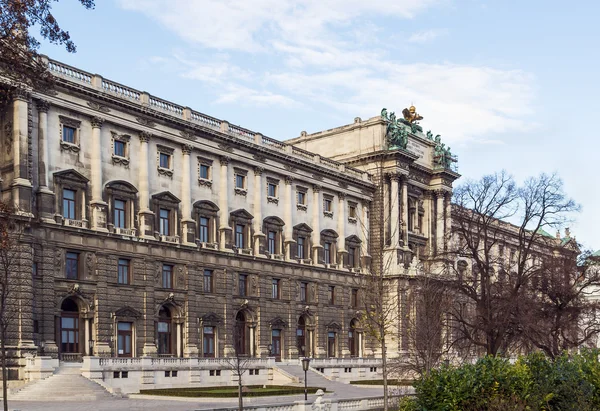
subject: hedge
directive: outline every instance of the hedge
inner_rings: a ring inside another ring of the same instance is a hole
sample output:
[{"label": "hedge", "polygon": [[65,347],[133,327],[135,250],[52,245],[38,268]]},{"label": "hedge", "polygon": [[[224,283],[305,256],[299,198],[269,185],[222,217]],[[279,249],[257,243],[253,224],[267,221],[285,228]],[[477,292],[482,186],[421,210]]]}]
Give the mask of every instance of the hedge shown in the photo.
[{"label": "hedge", "polygon": [[[182,397],[202,397],[225,398],[238,398],[238,386],[231,386],[225,387],[221,386],[219,387],[203,387],[181,388],[157,389],[140,390],[140,394],[149,395],[173,396]],[[253,386],[244,386],[243,397],[250,397],[304,394],[304,387],[276,386],[267,386],[264,389],[262,385],[255,385]],[[308,392],[314,394],[317,390],[321,389],[325,392],[325,388],[313,387],[308,387]]]}]

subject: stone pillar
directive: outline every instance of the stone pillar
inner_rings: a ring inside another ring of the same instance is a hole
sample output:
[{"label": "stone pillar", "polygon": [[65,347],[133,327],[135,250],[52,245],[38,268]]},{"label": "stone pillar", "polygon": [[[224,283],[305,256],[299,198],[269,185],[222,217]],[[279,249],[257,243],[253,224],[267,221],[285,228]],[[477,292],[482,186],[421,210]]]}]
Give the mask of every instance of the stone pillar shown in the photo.
[{"label": "stone pillar", "polygon": [[88,318],[84,318],[83,320],[84,324],[84,352],[86,356],[92,355],[92,353],[90,353],[89,345],[90,337],[90,322]]},{"label": "stone pillar", "polygon": [[444,248],[444,197],[445,193],[441,189],[435,192],[437,201],[436,208],[436,254],[442,253]]},{"label": "stone pillar", "polygon": [[54,193],[48,187],[48,127],[47,114],[50,106],[48,101],[44,100],[37,100],[38,120],[38,175],[39,187],[37,195],[37,210],[42,221],[48,223],[55,223],[54,216]]},{"label": "stone pillar", "polygon": [[229,214],[228,210],[229,176],[228,169],[230,158],[223,155],[220,159],[220,163],[221,167],[220,172],[219,199],[219,206],[220,210],[219,215],[219,249],[222,251],[227,251],[226,247],[227,235],[231,230],[228,223]]},{"label": "stone pillar", "polygon": [[342,268],[344,259],[344,255],[347,254],[346,246],[345,242],[346,234],[345,230],[346,226],[346,205],[345,201],[346,195],[344,192],[338,192],[338,215],[337,230],[339,237],[338,236],[337,249],[338,254],[337,258],[337,262]]},{"label": "stone pillar", "polygon": [[195,245],[196,233],[195,226],[195,222],[191,214],[191,154],[193,147],[188,144],[182,144],[183,162],[183,166],[182,171],[183,175],[182,182],[181,202],[182,218],[182,227],[181,240],[183,244],[191,245]]},{"label": "stone pillar", "polygon": [[400,214],[399,199],[399,185],[400,175],[395,173],[390,175],[390,190],[391,194],[390,205],[390,236],[391,240],[390,247],[393,248],[397,248],[399,245],[400,233],[400,223],[399,218]]},{"label": "stone pillar", "polygon": [[139,194],[138,192],[140,212],[139,213],[139,227],[140,237],[145,238],[154,239],[154,213],[150,210],[149,181],[149,143],[151,136],[151,134],[147,132],[142,132],[139,134],[140,146],[139,177]]},{"label": "stone pillar", "polygon": [[249,353],[250,357],[255,357],[255,333],[256,329],[255,326],[250,326],[249,329]]},{"label": "stone pillar", "polygon": [[431,192],[425,190],[423,200],[424,208],[424,212],[422,232],[427,238],[426,254],[431,254],[432,240],[431,217],[432,204],[431,201]]},{"label": "stone pillar", "polygon": [[312,238],[313,264],[319,264],[319,252],[322,247],[320,243],[320,217],[322,208],[322,204],[320,194],[321,186],[314,184],[313,187],[313,194],[312,209],[313,213],[312,226],[313,231],[312,234]]},{"label": "stone pillar", "polygon": [[446,238],[445,245],[445,249],[447,250],[449,243],[451,239],[451,200],[452,194],[448,191],[445,196],[446,201],[445,218],[445,234]]},{"label": "stone pillar", "polygon": [[293,181],[293,177],[289,176],[285,176],[285,189],[283,205],[284,207],[283,213],[284,227],[284,257],[286,260],[290,260],[292,255],[292,248],[296,242],[293,239],[293,211],[296,206],[296,201],[294,201],[292,187]]},{"label": "stone pillar", "polygon": [[176,323],[176,357],[182,357],[182,351],[181,347],[182,343],[182,329],[181,325],[183,324],[179,323]]},{"label": "stone pillar", "polygon": [[364,257],[369,257],[369,231],[370,227],[369,214],[369,203],[365,201],[360,203],[360,219],[358,222],[359,224],[361,244],[361,255]]},{"label": "stone pillar", "polygon": [[408,190],[407,179],[405,176],[402,180],[402,222],[403,244],[405,249],[408,249],[408,221],[409,217],[408,202]]},{"label": "stone pillar", "polygon": [[265,236],[262,229],[263,218],[262,217],[262,202],[266,195],[263,191],[262,186],[262,174],[264,170],[264,167],[256,166],[254,169],[254,182],[255,186],[254,193],[254,217],[253,222],[254,226],[253,245],[253,252],[255,256],[263,256],[265,255],[260,253],[260,246]]},{"label": "stone pillar", "polygon": [[90,203],[92,215],[91,216],[91,228],[95,230],[107,232],[107,224],[106,219],[107,205],[102,198],[102,160],[101,156],[102,150],[102,137],[101,135],[104,119],[94,116],[91,120],[92,131],[91,170],[91,181],[92,197]]},{"label": "stone pillar", "polygon": [[13,180],[11,188],[14,206],[17,208],[17,212],[21,214],[31,215],[31,207],[32,185],[28,178],[28,165],[27,161],[28,149],[28,106],[29,94],[24,90],[18,89],[14,91],[13,102],[12,135],[13,161]]}]

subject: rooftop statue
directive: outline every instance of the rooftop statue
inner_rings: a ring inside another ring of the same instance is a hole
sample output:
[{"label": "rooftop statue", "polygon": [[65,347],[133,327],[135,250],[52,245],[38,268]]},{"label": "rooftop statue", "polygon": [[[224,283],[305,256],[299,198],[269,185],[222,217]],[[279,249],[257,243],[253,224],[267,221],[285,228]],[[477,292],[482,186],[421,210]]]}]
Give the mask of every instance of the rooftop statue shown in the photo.
[{"label": "rooftop statue", "polygon": [[[433,160],[434,160],[434,168],[452,169],[452,163],[458,162],[456,156],[451,153],[451,149],[449,146],[445,148],[445,144],[441,142],[441,135],[436,135],[434,140],[435,144]],[[429,138],[429,132],[428,135]]]},{"label": "rooftop statue", "polygon": [[408,141],[408,132],[407,128],[403,125],[401,119],[397,119],[394,112],[388,113],[386,108],[383,108],[381,112],[381,116],[383,120],[387,123],[386,134],[386,139],[388,143],[388,149],[392,150],[401,148],[402,149],[406,149]]},{"label": "rooftop statue", "polygon": [[423,119],[423,116],[419,115],[416,111],[416,107],[411,105],[409,109],[405,108],[402,112],[403,115],[405,120],[411,124]]}]

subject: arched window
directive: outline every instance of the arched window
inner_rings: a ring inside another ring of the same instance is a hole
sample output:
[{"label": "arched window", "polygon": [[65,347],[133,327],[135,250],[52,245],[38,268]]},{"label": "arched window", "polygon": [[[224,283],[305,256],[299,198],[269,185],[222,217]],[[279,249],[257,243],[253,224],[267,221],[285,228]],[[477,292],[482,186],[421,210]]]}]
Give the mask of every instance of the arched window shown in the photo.
[{"label": "arched window", "polygon": [[53,174],[54,180],[54,190],[56,194],[56,209],[64,225],[75,227],[88,228],[87,220],[90,219],[86,215],[88,200],[87,190],[89,180],[77,171],[73,170],[64,170]]},{"label": "arched window", "polygon": [[155,225],[156,224],[155,230],[162,241],[172,243],[179,243],[179,223],[178,208],[180,201],[178,198],[169,192],[163,192],[152,196],[152,207],[156,217]]},{"label": "arched window", "polygon": [[60,350],[61,354],[66,353],[80,353],[80,322],[79,307],[75,301],[71,298],[66,298],[61,305],[60,328]]},{"label": "arched window", "polygon": [[246,318],[245,314],[241,311],[239,311],[236,316],[235,321],[233,333],[234,347],[236,354],[242,356],[248,354],[249,350],[249,346],[247,336],[247,327]]},{"label": "arched window", "polygon": [[345,242],[347,253],[344,257],[344,267],[351,269],[355,269],[360,268],[361,264],[360,259],[361,241],[355,234],[346,238]]}]

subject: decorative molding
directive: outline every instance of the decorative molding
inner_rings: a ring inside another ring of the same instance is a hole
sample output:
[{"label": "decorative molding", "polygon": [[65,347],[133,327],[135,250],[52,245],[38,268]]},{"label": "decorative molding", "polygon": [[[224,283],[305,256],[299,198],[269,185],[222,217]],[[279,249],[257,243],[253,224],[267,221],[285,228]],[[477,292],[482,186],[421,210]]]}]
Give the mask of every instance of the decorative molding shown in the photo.
[{"label": "decorative molding", "polygon": [[214,161],[214,160],[209,158],[198,156],[197,155],[197,159],[200,164],[208,165],[212,165]]},{"label": "decorative molding", "polygon": [[10,155],[12,151],[13,139],[13,125],[12,121],[7,121],[4,127],[6,154]]},{"label": "decorative molding", "polygon": [[95,116],[93,117],[90,120],[92,128],[101,128],[105,120],[104,119],[100,117]]},{"label": "decorative molding", "polygon": [[307,211],[307,205],[303,204],[297,204],[297,210],[303,211]]},{"label": "decorative molding", "polygon": [[172,155],[174,152],[174,148],[166,146],[160,145],[162,144],[157,144],[156,146],[158,151],[161,153],[166,154]]},{"label": "decorative molding", "polygon": [[112,161],[113,165],[121,165],[125,167],[127,169],[129,168],[130,160],[129,158],[123,157],[113,154],[112,157]]},{"label": "decorative molding", "polygon": [[338,185],[339,187],[345,189],[349,188],[348,187],[348,184],[346,182],[340,181],[339,180]]},{"label": "decorative molding", "polygon": [[199,186],[204,186],[210,188],[212,187],[212,181],[207,179],[199,178],[198,177],[198,182]]},{"label": "decorative molding", "polygon": [[297,171],[297,169],[289,164],[285,164],[284,167],[287,171],[292,173]]},{"label": "decorative molding", "polygon": [[236,195],[247,196],[247,189],[246,189],[235,187],[234,190]]},{"label": "decorative molding", "polygon": [[248,172],[248,170],[237,167],[234,167],[234,170],[235,174],[245,176],[247,176]]},{"label": "decorative molding", "polygon": [[59,119],[61,124],[71,127],[76,128],[80,128],[81,124],[81,121],[79,120],[74,119],[59,115]]},{"label": "decorative molding", "polygon": [[278,205],[279,201],[279,199],[277,197],[267,196],[267,203],[273,203],[277,205]]},{"label": "decorative molding", "polygon": [[50,105],[49,101],[41,99],[40,99],[36,101],[36,104],[38,112],[42,112],[46,113],[49,111]]},{"label": "decorative molding", "polygon": [[322,186],[317,184],[313,184],[313,188],[312,186],[313,192],[317,193],[321,191],[322,187]]},{"label": "decorative molding", "polygon": [[151,120],[148,119],[143,117],[135,117],[135,120],[139,123],[143,125],[148,127],[153,128],[156,126],[156,123]]},{"label": "decorative molding", "polygon": [[79,145],[66,142],[62,140],[61,139],[60,144],[61,150],[70,152],[77,153],[81,150],[80,149]]},{"label": "decorative molding", "polygon": [[343,200],[344,199],[346,198],[346,193],[344,192],[338,192],[338,198]]},{"label": "decorative molding", "polygon": [[348,217],[348,222],[351,224],[357,224],[357,218],[353,217]]},{"label": "decorative molding", "polygon": [[[254,168],[254,175],[257,176],[261,176],[264,171],[264,167],[256,166]],[[239,175],[238,170],[240,169],[234,168],[234,169]]]},{"label": "decorative molding", "polygon": [[328,218],[332,218],[333,220],[333,214],[335,214],[331,211],[323,211],[323,215]]},{"label": "decorative molding", "polygon": [[148,132],[144,131],[141,131],[138,136],[140,142],[144,143],[148,143],[150,140],[152,136],[152,134]]},{"label": "decorative molding", "polygon": [[184,155],[190,155],[193,149],[193,146],[188,144],[183,144],[182,147],[182,151]]},{"label": "decorative molding", "polygon": [[21,100],[26,102],[29,100],[30,94],[27,90],[26,90],[22,88],[18,87],[14,89],[13,88],[12,95],[13,99],[16,99]]},{"label": "decorative molding", "polygon": [[131,138],[131,136],[127,134],[118,134],[117,132],[113,131],[111,131],[112,138],[119,141],[125,142],[129,142]]},{"label": "decorative molding", "polygon": [[312,174],[312,178],[318,181],[323,181],[324,177],[318,174],[314,173]]},{"label": "decorative molding", "polygon": [[111,110],[106,106],[93,101],[89,101],[88,100],[87,105],[94,110],[99,111],[105,113],[109,113]]},{"label": "decorative molding", "polygon": [[223,165],[227,166],[231,160],[231,158],[227,156],[221,156],[219,160],[220,160],[220,163],[223,167]]},{"label": "decorative molding", "polygon": [[265,156],[261,154],[255,153],[254,155],[253,153],[253,158],[257,161],[264,163],[266,163],[266,158]]},{"label": "decorative molding", "polygon": [[194,141],[198,140],[197,139],[196,134],[190,131],[180,131],[180,136],[187,140]]},{"label": "decorative molding", "polygon": [[173,171],[169,169],[168,169],[158,166],[157,169],[159,175],[166,176],[170,178],[174,177],[173,176]]},{"label": "decorative molding", "polygon": [[231,153],[233,152],[233,147],[227,144],[221,142],[221,143],[218,144],[219,149],[220,149],[226,152]]},{"label": "decorative molding", "polygon": [[291,185],[293,183],[294,179],[292,176],[286,176],[285,179],[285,184],[287,185]]}]

